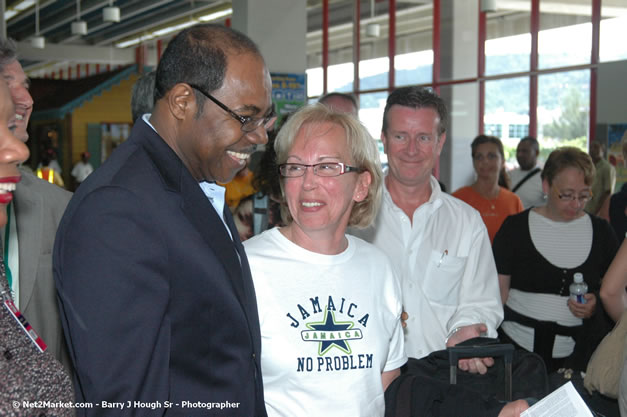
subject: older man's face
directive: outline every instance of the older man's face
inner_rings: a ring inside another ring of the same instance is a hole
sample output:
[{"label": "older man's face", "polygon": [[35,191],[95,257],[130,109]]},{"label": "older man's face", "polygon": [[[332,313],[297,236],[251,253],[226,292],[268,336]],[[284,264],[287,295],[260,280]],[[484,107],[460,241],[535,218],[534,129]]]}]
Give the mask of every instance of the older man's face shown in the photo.
[{"label": "older man's face", "polygon": [[394,181],[407,186],[423,186],[429,183],[432,171],[440,156],[447,134],[438,134],[440,120],[437,112],[431,108],[412,108],[395,104],[389,110],[387,116],[388,127],[386,131],[381,133],[385,151],[388,157],[389,168],[388,181]]},{"label": "older man's face", "polygon": [[15,106],[16,116],[16,125],[15,136],[24,142],[28,140],[27,126],[33,107],[33,100],[29,92],[30,84],[18,60],[14,60],[10,64],[6,65],[2,73],[3,78],[5,79],[8,85],[13,102]]}]

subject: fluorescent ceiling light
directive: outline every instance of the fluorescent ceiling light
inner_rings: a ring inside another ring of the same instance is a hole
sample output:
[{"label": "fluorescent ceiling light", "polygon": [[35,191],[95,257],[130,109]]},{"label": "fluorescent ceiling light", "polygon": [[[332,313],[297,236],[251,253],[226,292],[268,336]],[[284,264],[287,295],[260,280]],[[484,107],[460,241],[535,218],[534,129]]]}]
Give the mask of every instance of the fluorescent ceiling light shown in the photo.
[{"label": "fluorescent ceiling light", "polygon": [[198,20],[205,22],[221,18],[232,14],[232,8],[230,8],[225,10],[217,12],[211,13],[207,15],[199,17]]},{"label": "fluorescent ceiling light", "polygon": [[197,19],[189,20],[182,23],[156,30],[151,33],[142,35],[137,37],[116,43],[114,47],[120,48],[124,48],[137,45],[144,41],[163,36],[186,28],[195,25],[199,21],[206,22],[218,19],[232,14],[232,9],[230,8],[225,10],[208,14]]},{"label": "fluorescent ceiling light", "polygon": [[23,0],[23,1],[12,7],[13,8],[19,11],[22,11],[27,9],[35,4],[35,1],[33,0]]},{"label": "fluorescent ceiling light", "polygon": [[7,21],[13,17],[18,14],[18,12],[13,10],[6,10],[4,14],[4,20]]},{"label": "fluorescent ceiling light", "polygon": [[181,30],[194,25],[198,22],[194,21],[187,21],[187,22],[157,30],[152,33],[152,37],[157,37],[161,36],[177,31]]}]

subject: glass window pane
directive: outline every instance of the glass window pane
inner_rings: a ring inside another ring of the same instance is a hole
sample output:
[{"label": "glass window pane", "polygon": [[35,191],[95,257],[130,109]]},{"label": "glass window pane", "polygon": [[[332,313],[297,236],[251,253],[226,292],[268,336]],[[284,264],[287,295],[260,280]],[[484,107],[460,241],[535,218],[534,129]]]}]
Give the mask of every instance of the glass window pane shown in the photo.
[{"label": "glass window pane", "polygon": [[420,84],[427,84],[432,82],[433,52],[430,48],[429,50],[408,53],[395,56],[395,78],[396,86],[402,86]]},{"label": "glass window pane", "polygon": [[329,65],[328,70],[328,77],[327,86],[328,92],[338,91],[339,92],[352,92],[353,88],[354,72],[353,67],[354,67],[352,62],[346,63],[333,65]]},{"label": "glass window pane", "polygon": [[383,119],[383,113],[388,95],[386,92],[378,92],[380,93],[361,94],[359,98],[360,109],[359,110],[359,118],[366,127],[371,135],[377,142],[382,164],[387,164],[387,157],[383,151],[383,146],[380,139]]},{"label": "glass window pane", "polygon": [[489,81],[485,83],[485,100],[484,133],[498,137],[502,140],[505,150],[506,162],[509,167],[513,167],[516,163],[515,150],[520,138],[528,135],[529,129],[529,77],[518,77],[517,78]]},{"label": "glass window pane", "polygon": [[541,153],[545,159],[553,149],[562,146],[575,146],[587,152],[589,113],[589,96],[590,74],[589,70],[580,70],[543,75],[538,77],[538,139],[540,143]]},{"label": "glass window pane", "polygon": [[485,75],[492,75],[528,71],[530,67],[531,37],[530,32],[530,22],[531,0],[510,2],[504,8],[497,3],[498,10],[487,13],[485,53]]},{"label": "glass window pane", "polygon": [[[386,88],[388,84],[389,61],[388,56],[388,41],[389,21],[388,6],[387,2],[361,1],[361,8],[360,45],[360,60],[359,64],[360,90],[364,90],[382,88]],[[374,9],[370,8],[374,5]]]},{"label": "glass window pane", "polygon": [[383,57],[381,58],[377,58],[366,60],[362,60],[359,64],[360,90],[367,90],[387,87],[388,83],[389,61],[388,57]]},{"label": "glass window pane", "polygon": [[600,28],[600,48],[599,53],[601,62],[620,60],[627,59],[627,24],[627,3],[623,0],[604,0],[602,4]]},{"label": "glass window pane", "polygon": [[383,117],[383,113],[388,95],[388,92],[379,92],[377,93],[361,94],[359,97],[359,119],[366,127],[369,132],[374,138],[379,139],[381,135]]},{"label": "glass window pane", "polygon": [[399,86],[432,83],[433,53],[432,49],[433,39],[433,11],[432,2],[421,2],[427,4],[415,5],[403,10],[397,10],[396,38],[395,75],[395,85]]},{"label": "glass window pane", "polygon": [[591,46],[592,34],[591,15],[592,9],[591,0],[571,0],[567,2],[554,2],[540,1],[540,31],[538,37],[539,68],[552,68],[589,63],[591,58]]},{"label": "glass window pane", "polygon": [[306,70],[307,80],[307,96],[318,96],[322,95],[323,89],[323,71],[321,67],[311,68]]}]

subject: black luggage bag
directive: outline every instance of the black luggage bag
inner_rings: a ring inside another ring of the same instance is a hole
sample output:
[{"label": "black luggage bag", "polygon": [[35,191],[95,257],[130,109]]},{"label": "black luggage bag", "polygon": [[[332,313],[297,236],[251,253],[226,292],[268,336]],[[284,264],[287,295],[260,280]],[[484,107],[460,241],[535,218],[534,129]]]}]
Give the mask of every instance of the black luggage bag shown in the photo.
[{"label": "black luggage bag", "polygon": [[[385,394],[386,408],[385,417],[430,417],[497,416],[506,401],[521,399],[540,399],[549,393],[548,377],[544,363],[538,355],[522,350],[515,350],[511,344],[500,344],[498,339],[482,338],[474,338],[452,348],[434,352],[425,358],[419,359],[410,358],[399,377],[388,388]],[[495,363],[485,375],[473,374],[457,371],[457,363],[459,359],[471,357],[489,357],[494,357]]]}]

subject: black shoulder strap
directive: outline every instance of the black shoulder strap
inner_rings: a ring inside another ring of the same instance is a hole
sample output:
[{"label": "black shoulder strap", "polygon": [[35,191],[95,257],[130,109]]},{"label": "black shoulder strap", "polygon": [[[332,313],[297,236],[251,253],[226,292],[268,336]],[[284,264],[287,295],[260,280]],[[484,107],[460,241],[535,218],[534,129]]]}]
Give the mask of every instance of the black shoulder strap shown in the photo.
[{"label": "black shoulder strap", "polygon": [[537,167],[531,171],[523,178],[516,184],[512,190],[512,192],[516,192],[526,181],[537,173],[541,171],[542,170],[538,167]]}]

